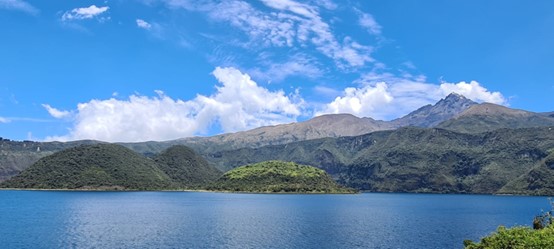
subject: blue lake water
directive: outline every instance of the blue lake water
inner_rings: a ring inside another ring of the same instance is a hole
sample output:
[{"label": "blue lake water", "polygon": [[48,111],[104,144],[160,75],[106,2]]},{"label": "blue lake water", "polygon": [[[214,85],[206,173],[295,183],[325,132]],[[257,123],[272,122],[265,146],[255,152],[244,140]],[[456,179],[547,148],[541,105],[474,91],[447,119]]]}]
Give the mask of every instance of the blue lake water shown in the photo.
[{"label": "blue lake water", "polygon": [[0,248],[7,248],[462,248],[463,239],[476,240],[490,233],[498,226],[529,225],[534,215],[550,208],[545,197],[490,196],[480,195],[383,194],[370,193],[353,195],[300,195],[236,194],[189,192],[69,192],[47,191],[0,191]]}]

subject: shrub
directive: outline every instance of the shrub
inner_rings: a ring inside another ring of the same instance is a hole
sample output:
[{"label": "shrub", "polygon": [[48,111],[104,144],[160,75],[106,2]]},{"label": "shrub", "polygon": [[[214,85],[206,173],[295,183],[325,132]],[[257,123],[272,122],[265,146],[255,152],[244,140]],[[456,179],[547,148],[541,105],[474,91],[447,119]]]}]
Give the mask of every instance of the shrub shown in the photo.
[{"label": "shrub", "polygon": [[[554,248],[554,224],[552,226],[554,205],[551,210],[543,213],[535,217],[533,221],[533,228],[529,227],[519,227],[507,228],[500,226],[494,233],[489,236],[482,238],[480,242],[476,243],[470,240],[465,240],[464,245],[466,249],[525,249],[530,248],[535,249],[550,248]],[[550,204],[553,205],[552,199],[549,199]]]}]

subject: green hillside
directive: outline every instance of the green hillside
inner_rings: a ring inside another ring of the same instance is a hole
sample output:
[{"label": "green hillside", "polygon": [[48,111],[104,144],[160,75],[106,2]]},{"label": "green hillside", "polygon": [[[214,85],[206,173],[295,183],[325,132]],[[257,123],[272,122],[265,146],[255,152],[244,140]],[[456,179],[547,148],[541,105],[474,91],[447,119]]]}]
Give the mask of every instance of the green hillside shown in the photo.
[{"label": "green hillside", "polygon": [[200,187],[217,179],[222,175],[222,172],[210,165],[205,159],[198,155],[190,148],[182,145],[178,145],[169,148],[155,157],[154,160],[158,165],[159,169],[166,173],[180,188],[195,188]]},{"label": "green hillside", "polygon": [[[342,185],[363,190],[382,192],[423,192],[446,193],[514,193],[527,192],[532,185],[521,185],[508,191],[500,190],[510,182],[527,173],[545,159],[554,148],[554,128],[503,129],[479,134],[466,134],[441,129],[403,128],[393,131],[376,132],[360,136],[320,139],[252,149],[247,148],[210,154],[206,157],[224,170],[242,165],[271,160],[283,160],[310,165],[316,165],[330,174]],[[554,194],[554,190],[540,184],[542,191],[532,191],[532,193]]]},{"label": "green hillside", "polygon": [[325,171],[310,166],[302,165],[290,162],[274,161],[267,161],[254,164],[241,166],[226,173],[208,189],[212,190],[246,192],[266,192],[271,193],[275,192],[300,193],[349,193],[354,191],[342,187],[335,183]]},{"label": "green hillside", "polygon": [[75,141],[62,143],[63,142],[45,142],[23,141],[14,141],[0,137],[0,182],[8,179],[18,174],[29,167],[43,157],[51,155],[56,152],[81,145],[97,144],[101,142],[89,140]]},{"label": "green hillside", "polygon": [[510,182],[499,191],[501,193],[526,194],[529,195],[552,195],[554,192],[554,150],[553,149],[549,155],[546,158],[542,160],[526,173],[522,175],[514,180]]},{"label": "green hillside", "polygon": [[133,190],[156,189],[163,189],[173,187],[173,183],[168,175],[158,168],[154,162],[122,146],[113,144],[99,144],[95,145],[86,145],[64,150],[43,158],[18,175],[2,183],[1,187],[14,188],[61,189],[129,189]]}]

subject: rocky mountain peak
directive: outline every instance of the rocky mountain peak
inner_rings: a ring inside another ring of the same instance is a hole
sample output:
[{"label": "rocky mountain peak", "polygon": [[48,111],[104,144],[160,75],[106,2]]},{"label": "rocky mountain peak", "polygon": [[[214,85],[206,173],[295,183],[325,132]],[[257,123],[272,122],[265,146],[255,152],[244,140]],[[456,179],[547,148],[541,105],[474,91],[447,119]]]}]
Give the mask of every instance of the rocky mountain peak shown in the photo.
[{"label": "rocky mountain peak", "polygon": [[460,94],[456,93],[453,92],[435,104],[435,106],[447,105],[450,106],[465,106],[469,107],[471,105],[477,104],[477,103],[471,100]]},{"label": "rocky mountain peak", "polygon": [[426,105],[407,115],[401,118],[391,121],[396,127],[412,126],[425,127],[432,127],[459,114],[472,106],[476,105],[477,103],[458,93],[452,93],[439,101],[434,105]]},{"label": "rocky mountain peak", "polygon": [[458,114],[472,106],[477,104],[477,103],[469,99],[464,96],[457,93],[452,93],[442,99],[434,105],[434,113],[438,114],[443,113],[451,113]]},{"label": "rocky mountain peak", "polygon": [[445,100],[467,100],[467,99],[464,95],[454,92],[450,93],[447,97],[446,95]]}]

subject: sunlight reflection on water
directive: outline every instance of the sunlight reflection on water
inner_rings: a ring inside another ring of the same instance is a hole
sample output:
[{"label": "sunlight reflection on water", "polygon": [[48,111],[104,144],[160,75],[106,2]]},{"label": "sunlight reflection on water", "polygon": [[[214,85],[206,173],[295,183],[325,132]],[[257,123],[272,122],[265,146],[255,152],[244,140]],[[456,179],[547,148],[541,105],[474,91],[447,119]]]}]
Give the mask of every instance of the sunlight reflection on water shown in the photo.
[{"label": "sunlight reflection on water", "polygon": [[461,248],[464,239],[477,239],[491,232],[500,224],[511,226],[516,224],[527,225],[535,214],[549,207],[545,197],[522,197],[466,195],[380,194],[334,195],[291,195],[235,194],[180,192],[66,192],[44,191],[0,191],[0,197],[3,201],[0,205],[0,232],[3,248]]}]

